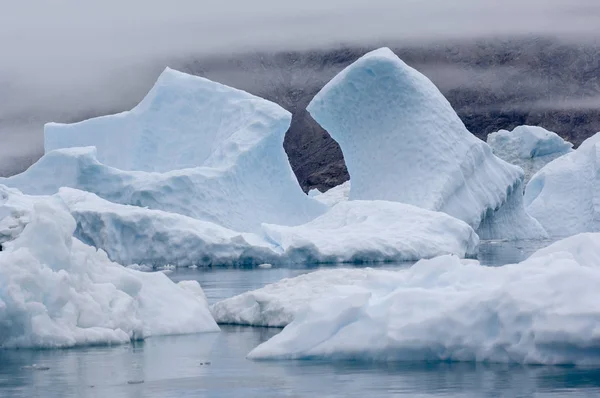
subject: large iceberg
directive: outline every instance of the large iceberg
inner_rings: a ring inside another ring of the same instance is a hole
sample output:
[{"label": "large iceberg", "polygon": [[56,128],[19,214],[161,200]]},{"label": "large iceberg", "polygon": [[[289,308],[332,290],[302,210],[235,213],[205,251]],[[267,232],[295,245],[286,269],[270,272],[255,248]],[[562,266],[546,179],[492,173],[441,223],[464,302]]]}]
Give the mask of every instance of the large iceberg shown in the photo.
[{"label": "large iceberg", "polygon": [[526,187],[524,199],[527,212],[538,220],[552,236],[567,236],[582,232],[595,232],[600,231],[600,190],[598,174],[600,170],[599,154],[600,150],[600,132],[583,142],[577,150],[552,161],[535,174]]},{"label": "large iceberg", "polygon": [[68,188],[61,188],[58,195],[66,204],[78,224],[74,235],[84,242],[105,251],[111,260],[125,265],[138,264],[153,266],[173,265],[178,266],[228,265],[273,263],[279,261],[281,257],[274,244],[267,242],[258,235],[250,233],[240,233],[210,222],[195,219],[178,214],[109,202],[91,193]]},{"label": "large iceberg", "polygon": [[536,172],[553,160],[572,151],[573,144],[566,141],[558,135],[541,127],[523,125],[515,128],[511,131],[506,130],[502,130],[488,135],[487,140],[488,145],[492,148],[494,154],[504,160],[520,167],[525,171],[524,180],[526,184]]},{"label": "large iceberg", "polygon": [[338,204],[323,215],[305,224],[292,227],[268,224],[263,224],[266,240],[277,243],[288,262],[337,263],[345,262],[358,263],[366,263],[400,261],[414,261],[424,258],[429,258],[444,254],[456,254],[462,257],[476,255],[479,238],[469,225],[444,213],[430,211],[402,203],[382,201],[346,201]]},{"label": "large iceberg", "polygon": [[[485,267],[472,260],[460,260],[452,255],[421,261],[409,269],[397,271],[395,276],[388,271],[364,270],[370,275],[356,277],[349,282],[342,281],[349,271],[315,274],[310,285],[287,280],[288,290],[280,291],[282,307],[272,306],[273,314],[267,314],[277,321],[288,303],[293,319],[282,332],[256,348],[248,356],[253,359],[317,358],[392,361],[410,361],[414,360],[500,362],[508,363],[600,365],[600,333],[597,326],[600,321],[600,234],[582,234],[556,243],[536,253],[522,263],[496,267]],[[304,294],[305,305],[299,310],[297,303],[282,297]],[[313,284],[321,288],[313,294],[307,287]]]},{"label": "large iceberg", "polygon": [[476,253],[478,238],[470,226],[443,213],[438,213],[395,202],[355,201],[341,204],[325,214],[306,224],[294,227],[264,224],[260,233],[240,233],[210,222],[198,220],[178,214],[109,202],[91,193],[63,187],[57,195],[64,201],[77,222],[75,236],[86,243],[106,251],[111,260],[127,265],[136,263],[155,266],[169,264],[179,266],[277,263],[370,262],[415,260],[450,253],[465,257]]},{"label": "large iceberg", "polygon": [[341,146],[351,179],[350,200],[385,200],[402,202],[431,210],[444,212],[466,222],[476,229],[483,223],[497,223],[492,238],[538,238],[547,236],[540,225],[524,213],[512,216],[505,212],[499,220],[494,219],[495,213],[515,196],[512,207],[521,207],[523,171],[494,156],[489,146],[468,131],[449,103],[430,80],[404,63],[389,49],[383,48],[367,54],[341,72],[318,93],[306,109],[331,135]]},{"label": "large iceberg", "polygon": [[278,105],[235,89],[198,77],[185,74],[167,68],[142,102],[131,111],[68,125],[48,124],[45,131],[46,155],[22,174],[5,179],[0,179],[0,183],[17,188],[28,194],[55,194],[61,186],[90,191],[109,201],[177,213],[218,224],[237,231],[248,232],[257,230],[263,222],[284,225],[298,225],[311,220],[325,211],[326,207],[303,193],[293,173],[283,147],[283,140],[292,116]]},{"label": "large iceberg", "polygon": [[211,315],[202,290],[197,282],[190,281],[174,284],[164,273],[144,273],[128,269],[109,260],[105,253],[72,238],[76,223],[58,197],[28,197],[15,190],[0,185],[0,318],[0,347],[67,347],[80,345],[121,343],[156,335],[219,331],[219,329]]}]

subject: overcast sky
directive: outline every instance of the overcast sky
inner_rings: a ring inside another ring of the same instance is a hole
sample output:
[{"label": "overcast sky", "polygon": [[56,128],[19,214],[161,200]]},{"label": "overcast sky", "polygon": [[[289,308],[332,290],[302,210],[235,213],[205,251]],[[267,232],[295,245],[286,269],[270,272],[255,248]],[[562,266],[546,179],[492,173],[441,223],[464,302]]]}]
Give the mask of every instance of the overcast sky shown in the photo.
[{"label": "overcast sky", "polygon": [[568,40],[596,37],[600,30],[600,0],[300,0],[293,2],[282,0],[164,0],[113,0],[93,1],[71,0],[0,0],[0,172],[17,157],[40,153],[43,122],[69,120],[73,115],[102,109],[117,111],[126,93],[147,91],[148,79],[174,60],[204,54],[226,54],[256,50],[300,49],[348,44],[366,44],[389,39],[408,42],[532,34],[560,36]]}]

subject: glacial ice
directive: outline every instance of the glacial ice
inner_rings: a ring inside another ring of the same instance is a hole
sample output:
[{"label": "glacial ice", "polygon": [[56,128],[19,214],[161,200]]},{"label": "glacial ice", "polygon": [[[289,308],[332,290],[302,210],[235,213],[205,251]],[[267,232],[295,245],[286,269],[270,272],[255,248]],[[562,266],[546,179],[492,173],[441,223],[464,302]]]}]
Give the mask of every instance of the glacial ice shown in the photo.
[{"label": "glacial ice", "polygon": [[546,165],[533,176],[527,186],[525,192],[524,201],[527,212],[541,223],[551,236],[566,236],[584,232],[600,232],[600,203],[598,198],[600,193],[598,183],[600,140],[600,132],[583,142],[577,150],[556,159]]},{"label": "glacial ice", "polygon": [[346,262],[359,263],[368,263],[390,261],[415,261],[422,258],[429,258],[444,254],[456,254],[462,257],[476,255],[479,238],[469,225],[444,213],[430,211],[402,203],[382,201],[356,201],[340,202],[323,215],[305,224],[297,226],[262,225],[268,241],[276,242],[289,262],[334,263]]},{"label": "glacial ice", "polygon": [[300,225],[325,212],[326,207],[303,193],[289,164],[283,145],[284,136],[290,124],[291,115],[276,104],[235,89],[198,77],[188,75],[167,68],[141,103],[129,112],[97,118],[69,125],[48,124],[45,131],[46,154],[24,173],[6,179],[0,178],[0,183],[17,188],[28,194],[55,194],[61,186],[90,191],[109,201],[177,213],[243,232],[256,231],[262,222],[286,225]]},{"label": "glacial ice", "polygon": [[[291,321],[282,332],[251,351],[247,357],[254,359],[288,359],[315,358],[390,361],[426,360],[431,361],[466,361],[556,365],[554,364],[600,365],[600,336],[597,325],[600,320],[600,234],[583,234],[568,238],[539,251],[523,262],[501,267],[485,267],[473,260],[460,260],[454,256],[443,256],[419,262],[411,268],[394,272],[374,270],[334,270],[317,272],[281,282],[278,288],[270,286],[255,294],[260,306],[250,307],[242,300],[238,303],[240,317],[252,316],[252,312],[264,307],[263,316],[281,324]],[[299,278],[311,280],[304,284]]]},{"label": "glacial ice", "polygon": [[494,154],[507,162],[522,168],[525,174],[524,179],[525,184],[529,181],[534,174],[549,162],[565,154],[572,152],[572,144],[562,139],[560,136],[541,127],[523,125],[515,128],[511,131],[503,130],[489,134],[487,138],[487,142],[490,146]]},{"label": "glacial ice", "polygon": [[182,267],[186,266],[256,264],[264,262],[276,262],[280,256],[274,245],[267,242],[258,235],[250,233],[240,233],[210,222],[198,220],[178,214],[109,202],[91,193],[68,188],[61,188],[58,195],[66,204],[78,224],[74,235],[84,242],[105,251],[111,260],[125,265],[138,264],[161,266],[168,264]]},{"label": "glacial ice", "polygon": [[[401,202],[436,211],[441,211],[464,221],[477,230],[482,222],[495,223],[493,238],[541,238],[547,235],[535,220],[522,212],[520,217],[509,217],[505,214],[497,220],[493,220],[494,212],[501,210],[504,204],[511,201],[510,195],[521,195],[523,171],[494,156],[488,145],[470,134],[449,103],[430,80],[404,63],[390,49],[382,48],[367,54],[338,74],[316,95],[307,108],[311,115],[340,144],[351,179],[350,200],[385,200]],[[517,198],[512,207],[522,206]],[[510,218],[510,223],[502,224]]]},{"label": "glacial ice", "polygon": [[394,202],[370,202],[356,201],[342,204],[309,223],[294,227],[263,224],[260,234],[235,232],[213,223],[194,219],[177,214],[108,202],[91,193],[62,187],[58,195],[66,204],[77,222],[76,237],[88,244],[106,251],[111,260],[127,265],[137,263],[157,266],[168,264],[177,266],[281,263],[366,262],[414,260],[450,253],[462,256],[475,254],[479,238],[468,225],[443,213],[437,213]]},{"label": "glacial ice", "polygon": [[315,189],[309,192],[309,196],[322,203],[330,207],[331,207],[337,204],[348,200],[351,186],[351,181],[347,181],[339,185],[330,189],[323,193]]},{"label": "glacial ice", "polygon": [[13,189],[0,185],[0,237],[3,249],[0,253],[0,348],[31,347],[68,347],[80,345],[121,343],[157,335],[218,331],[219,329],[211,315],[205,297],[198,283],[194,281],[175,284],[162,273],[144,273],[126,268],[109,260],[104,252],[92,248],[72,237],[76,224],[59,197],[28,197]]}]

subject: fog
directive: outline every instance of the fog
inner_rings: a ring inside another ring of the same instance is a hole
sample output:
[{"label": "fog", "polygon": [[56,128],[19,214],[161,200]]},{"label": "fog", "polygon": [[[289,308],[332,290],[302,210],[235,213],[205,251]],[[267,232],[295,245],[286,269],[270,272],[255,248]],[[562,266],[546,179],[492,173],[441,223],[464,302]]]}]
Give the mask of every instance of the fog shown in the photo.
[{"label": "fog", "polygon": [[[299,50],[347,45],[368,45],[388,40],[400,43],[434,43],[439,41],[485,37],[510,37],[522,35],[552,35],[567,41],[594,40],[599,31],[600,3],[596,0],[370,0],[305,0],[296,2],[268,0],[172,1],[142,0],[108,0],[92,2],[76,0],[46,0],[28,1],[0,0],[0,171],[14,169],[16,164],[33,159],[41,153],[43,123],[50,121],[69,121],[100,113],[119,111],[140,98],[164,66],[199,57],[220,56],[256,51]],[[469,78],[458,72],[448,72],[468,82]]]}]

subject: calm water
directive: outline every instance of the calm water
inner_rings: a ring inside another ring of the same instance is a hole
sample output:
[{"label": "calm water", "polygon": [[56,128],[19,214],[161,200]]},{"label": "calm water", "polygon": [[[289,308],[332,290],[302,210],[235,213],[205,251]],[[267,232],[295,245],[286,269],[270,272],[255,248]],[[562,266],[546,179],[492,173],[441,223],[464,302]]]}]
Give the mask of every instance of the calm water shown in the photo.
[{"label": "calm water", "polygon": [[[433,397],[600,397],[600,369],[585,369],[569,367],[528,367],[509,365],[402,363],[398,364],[304,361],[256,362],[246,360],[245,355],[253,348],[280,331],[276,329],[223,326],[221,333],[152,338],[144,342],[114,347],[93,347],[82,349],[37,351],[33,350],[0,351],[0,397],[281,397],[377,397],[382,396]],[[278,280],[314,270],[305,267],[294,269],[215,269],[177,270],[170,275],[174,280],[196,279],[201,282],[210,303]],[[482,246],[480,257],[482,263],[493,266],[522,260],[537,248],[538,243],[487,243]],[[384,265],[388,268],[406,267],[411,264]]]}]

